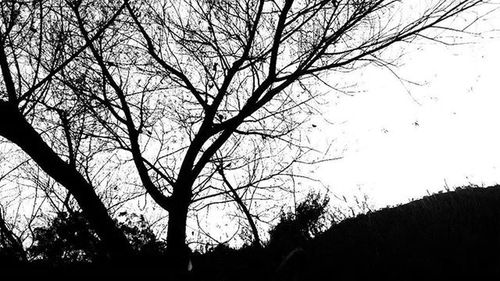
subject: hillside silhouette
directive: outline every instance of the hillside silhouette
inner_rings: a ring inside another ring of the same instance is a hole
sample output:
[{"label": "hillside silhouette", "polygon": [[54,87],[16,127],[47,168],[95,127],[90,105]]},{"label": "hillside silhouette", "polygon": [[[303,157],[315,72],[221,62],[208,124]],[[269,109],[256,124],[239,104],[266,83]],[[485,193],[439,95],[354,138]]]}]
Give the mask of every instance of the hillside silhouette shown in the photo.
[{"label": "hillside silhouette", "polygon": [[272,259],[284,256],[275,252],[271,247],[261,250],[227,250],[212,258],[218,262],[212,263],[209,272],[198,272],[198,278],[206,280],[302,280],[324,280],[325,275],[330,280],[432,280],[439,278],[446,280],[456,277],[483,277],[500,276],[500,186],[494,186],[486,188],[463,188],[449,192],[436,194],[395,207],[386,208],[344,220],[300,247],[305,250],[295,258],[284,272],[275,272],[281,261]]},{"label": "hillside silhouette", "polygon": [[[462,277],[481,277],[500,276],[500,185],[486,188],[463,188],[448,192],[431,195],[400,206],[386,208],[347,219],[312,237],[307,231],[317,226],[318,220],[327,204],[318,197],[312,198],[303,204],[299,215],[293,216],[283,215],[280,223],[271,232],[271,238],[265,247],[247,246],[240,249],[234,249],[221,245],[206,253],[193,253],[192,258],[192,271],[180,279],[185,280],[324,280],[324,275],[329,280],[408,280]],[[50,259],[13,264],[1,263],[0,268],[5,275],[9,267],[14,275],[38,275],[42,274],[74,276],[75,274],[97,276],[168,276],[170,262],[163,251],[153,251],[149,248],[148,253],[138,254],[137,259],[125,264],[108,264],[97,261],[92,263],[70,262],[54,264]],[[147,245],[156,245],[150,240]]]},{"label": "hillside silhouette", "polygon": [[396,207],[384,209],[343,221],[318,237],[310,246],[309,251],[310,268],[308,274],[312,277],[323,275],[336,276],[335,280],[360,280],[366,278],[401,280],[416,279],[420,277],[445,278],[470,276],[476,277],[500,276],[500,186],[486,188],[467,188],[445,193],[437,194]]}]

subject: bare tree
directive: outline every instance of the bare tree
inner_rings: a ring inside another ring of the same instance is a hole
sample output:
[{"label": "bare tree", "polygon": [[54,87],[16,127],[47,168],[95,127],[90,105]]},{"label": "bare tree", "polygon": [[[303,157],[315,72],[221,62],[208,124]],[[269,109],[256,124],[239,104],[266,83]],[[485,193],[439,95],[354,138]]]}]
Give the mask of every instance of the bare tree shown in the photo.
[{"label": "bare tree", "polygon": [[[51,83],[55,75],[59,74],[89,46],[80,45],[72,39],[72,32],[70,24],[64,17],[68,15],[65,1],[3,1],[0,5],[1,18],[0,41],[0,66],[3,74],[2,97],[0,104],[0,135],[19,146],[26,153],[49,175],[68,190],[75,198],[91,222],[108,246],[110,255],[116,258],[130,256],[130,248],[124,235],[118,229],[96,193],[92,184],[80,173],[72,155],[74,148],[72,143],[61,143],[59,138],[66,122],[64,117],[71,108],[71,100],[58,99],[65,94]],[[121,8],[112,10],[112,14],[102,25],[93,39],[101,36],[123,10],[123,4]],[[58,120],[56,113],[61,113]]]},{"label": "bare tree", "polygon": [[[412,3],[392,0],[289,0],[275,1],[257,0],[235,1],[222,0],[146,1],[5,1],[1,3],[0,63],[3,79],[0,107],[0,135],[19,146],[50,176],[69,191],[115,256],[129,254],[130,249],[124,236],[116,227],[96,191],[94,176],[100,170],[89,169],[105,151],[115,153],[134,166],[141,187],[157,205],[168,212],[167,249],[181,269],[186,263],[186,223],[190,210],[199,210],[215,202],[236,203],[249,221],[256,240],[260,240],[254,218],[252,201],[273,197],[273,190],[285,188],[295,165],[312,162],[307,156],[314,149],[301,143],[301,128],[318,107],[317,83],[328,84],[326,75],[354,69],[369,62],[387,65],[382,52],[397,43],[410,43],[419,38],[435,39],[431,30],[462,31],[469,26],[448,26],[456,16],[488,2],[477,0],[441,0]],[[412,15],[402,14],[408,8],[415,10]]]}]

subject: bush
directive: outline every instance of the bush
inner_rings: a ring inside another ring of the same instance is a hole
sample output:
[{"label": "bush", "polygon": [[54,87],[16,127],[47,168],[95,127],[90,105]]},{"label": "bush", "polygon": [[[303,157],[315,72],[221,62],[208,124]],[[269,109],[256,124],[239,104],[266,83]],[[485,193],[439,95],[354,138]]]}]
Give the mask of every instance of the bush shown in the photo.
[{"label": "bush", "polygon": [[309,193],[304,200],[296,208],[295,212],[281,212],[279,223],[268,233],[270,234],[269,247],[276,251],[278,251],[285,254],[298,246],[302,246],[308,241],[326,228],[328,223],[325,218],[329,199],[327,196],[323,197],[319,194]]},{"label": "bush", "polygon": [[[69,213],[65,212],[59,212],[55,218],[51,220],[47,226],[41,227],[34,229],[33,235],[34,245],[28,248],[28,251],[33,258],[55,265],[75,263],[91,263],[103,261],[106,254],[96,233],[93,231],[88,222],[80,212]],[[143,216],[137,214],[122,212],[120,216],[125,216],[124,222],[117,223],[119,228],[124,232],[134,250],[139,254],[143,256],[151,256],[164,254],[166,246],[163,242],[158,240]]]},{"label": "bush", "polygon": [[166,253],[166,243],[158,239],[151,228],[149,224],[146,220],[143,215],[138,215],[134,213],[129,213],[123,212],[118,215],[126,217],[125,218],[124,222],[118,223],[118,227],[122,230],[128,239],[133,249],[138,253],[142,255],[150,256],[154,256],[163,255]]},{"label": "bush", "polygon": [[35,228],[33,234],[34,245],[28,248],[28,252],[36,259],[48,262],[55,265],[63,263],[78,262],[90,262],[98,260],[103,254],[99,246],[99,240],[95,232],[91,230],[90,226],[81,213],[77,212],[73,213],[60,212],[47,226]]}]

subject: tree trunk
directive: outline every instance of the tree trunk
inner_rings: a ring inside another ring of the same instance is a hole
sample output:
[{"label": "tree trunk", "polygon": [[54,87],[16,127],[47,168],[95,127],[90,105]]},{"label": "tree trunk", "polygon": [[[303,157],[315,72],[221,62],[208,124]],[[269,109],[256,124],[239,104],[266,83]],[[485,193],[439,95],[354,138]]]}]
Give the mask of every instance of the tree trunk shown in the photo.
[{"label": "tree trunk", "polygon": [[167,249],[169,254],[176,257],[185,255],[187,249],[185,244],[186,232],[187,208],[180,208],[175,211],[173,207],[169,214],[167,244]]},{"label": "tree trunk", "polygon": [[63,186],[73,195],[81,207],[84,214],[99,236],[102,240],[112,260],[124,260],[132,255],[132,249],[125,236],[117,227],[115,223],[109,215],[104,205],[95,192],[93,187],[79,172],[64,161],[48,146],[37,132],[26,120],[18,110],[17,108],[5,102],[0,102],[0,136],[4,137],[18,146],[34,160],[46,173]]},{"label": "tree trunk", "polygon": [[191,190],[192,184],[180,184],[181,180],[177,182],[179,183],[175,186],[174,191],[171,197],[171,205],[169,210],[169,217],[167,235],[167,253],[172,270],[172,274],[177,275],[181,274],[182,275],[186,273],[188,269],[190,251],[185,241],[186,237],[186,228],[188,209],[191,198]]}]

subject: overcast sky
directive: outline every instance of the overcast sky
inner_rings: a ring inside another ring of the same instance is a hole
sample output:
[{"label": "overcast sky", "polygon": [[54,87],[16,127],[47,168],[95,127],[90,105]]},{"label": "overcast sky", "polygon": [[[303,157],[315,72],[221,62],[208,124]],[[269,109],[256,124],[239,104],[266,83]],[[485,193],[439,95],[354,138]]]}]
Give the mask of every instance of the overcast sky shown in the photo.
[{"label": "overcast sky", "polygon": [[409,93],[392,72],[373,67],[365,68],[356,77],[358,93],[352,97],[342,96],[328,107],[327,119],[335,124],[322,128],[322,133],[329,136],[335,135],[337,149],[344,149],[343,158],[325,165],[317,173],[334,193],[350,194],[361,191],[367,193],[376,207],[408,202],[409,198],[420,198],[428,192],[442,190],[446,184],[451,187],[470,184],[491,185],[500,182],[500,32],[492,30],[500,27],[500,13],[496,11],[477,24],[471,31],[478,32],[480,36],[464,36],[463,41],[475,43],[458,46],[449,46],[424,42],[406,49],[407,55],[400,61],[401,65],[396,72],[401,77],[424,85],[416,86],[406,83]]}]

